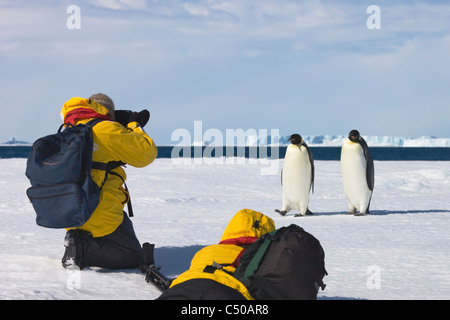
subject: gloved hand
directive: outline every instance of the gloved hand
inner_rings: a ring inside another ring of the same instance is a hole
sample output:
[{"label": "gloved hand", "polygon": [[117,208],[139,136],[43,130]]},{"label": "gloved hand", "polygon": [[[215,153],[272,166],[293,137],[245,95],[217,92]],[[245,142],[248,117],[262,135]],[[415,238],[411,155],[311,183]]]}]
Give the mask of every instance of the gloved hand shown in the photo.
[{"label": "gloved hand", "polygon": [[129,118],[128,122],[136,122],[143,128],[147,123],[150,117],[150,112],[147,110],[145,109],[139,112],[133,112]]}]

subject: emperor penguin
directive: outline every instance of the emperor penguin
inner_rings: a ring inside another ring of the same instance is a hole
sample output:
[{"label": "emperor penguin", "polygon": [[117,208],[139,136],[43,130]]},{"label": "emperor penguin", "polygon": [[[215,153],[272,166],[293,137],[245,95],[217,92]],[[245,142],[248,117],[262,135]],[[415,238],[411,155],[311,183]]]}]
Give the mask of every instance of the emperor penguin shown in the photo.
[{"label": "emperor penguin", "polygon": [[274,210],[283,216],[291,210],[296,210],[300,212],[295,217],[314,214],[308,209],[310,198],[310,192],[313,192],[314,180],[314,162],[311,150],[310,149],[299,134],[294,134],[290,136],[289,141],[292,143],[287,147],[281,174],[281,182],[283,191],[282,196],[282,210]]},{"label": "emperor penguin", "polygon": [[[349,209],[349,214],[360,215],[368,214],[373,191],[374,189],[374,166],[372,156],[365,140],[362,138],[357,130],[352,130],[349,134],[348,138],[344,141],[341,151],[341,169],[344,192],[345,193]],[[357,210],[360,212],[357,214]]]}]

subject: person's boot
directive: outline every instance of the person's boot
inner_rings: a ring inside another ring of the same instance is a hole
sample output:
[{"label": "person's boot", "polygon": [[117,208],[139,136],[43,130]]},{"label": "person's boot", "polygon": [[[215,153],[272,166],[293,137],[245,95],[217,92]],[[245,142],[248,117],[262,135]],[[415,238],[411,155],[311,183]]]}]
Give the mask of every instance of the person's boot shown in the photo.
[{"label": "person's boot", "polygon": [[87,267],[85,260],[86,251],[89,243],[92,238],[91,234],[87,231],[71,229],[67,232],[64,240],[65,252],[62,259],[62,264],[64,268],[70,268],[75,266],[79,268],[80,270]]}]

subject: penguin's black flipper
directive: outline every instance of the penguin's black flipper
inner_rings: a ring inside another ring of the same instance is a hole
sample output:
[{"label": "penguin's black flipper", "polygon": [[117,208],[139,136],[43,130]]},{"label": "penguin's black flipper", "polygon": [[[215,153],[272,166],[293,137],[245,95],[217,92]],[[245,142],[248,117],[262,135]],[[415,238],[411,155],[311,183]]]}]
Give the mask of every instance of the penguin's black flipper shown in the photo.
[{"label": "penguin's black flipper", "polygon": [[311,150],[303,140],[302,144],[306,149],[308,153],[311,166],[311,185],[310,189],[314,194],[314,185],[315,173],[314,160],[313,155]]},{"label": "penguin's black flipper", "polygon": [[361,137],[360,136],[359,142],[363,150],[365,158],[366,158],[367,165],[366,170],[366,179],[368,186],[368,187],[372,192],[374,189],[374,185],[375,181],[374,180],[374,166],[373,159],[367,144],[365,140]]}]

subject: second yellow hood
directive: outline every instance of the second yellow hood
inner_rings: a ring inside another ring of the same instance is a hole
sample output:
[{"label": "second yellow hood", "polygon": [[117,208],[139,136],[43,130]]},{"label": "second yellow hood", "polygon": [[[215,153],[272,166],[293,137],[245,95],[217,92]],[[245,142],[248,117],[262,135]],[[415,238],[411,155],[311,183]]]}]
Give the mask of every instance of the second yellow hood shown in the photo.
[{"label": "second yellow hood", "polygon": [[260,212],[249,209],[243,209],[238,211],[235,215],[230,221],[223,234],[221,239],[221,243],[226,242],[233,239],[248,238],[258,238],[267,233],[275,230],[275,224],[273,220]]}]

